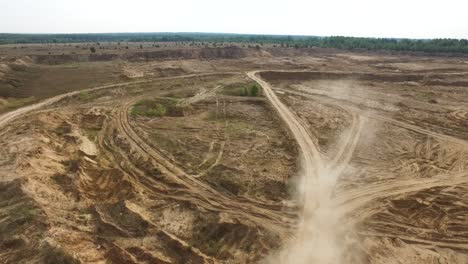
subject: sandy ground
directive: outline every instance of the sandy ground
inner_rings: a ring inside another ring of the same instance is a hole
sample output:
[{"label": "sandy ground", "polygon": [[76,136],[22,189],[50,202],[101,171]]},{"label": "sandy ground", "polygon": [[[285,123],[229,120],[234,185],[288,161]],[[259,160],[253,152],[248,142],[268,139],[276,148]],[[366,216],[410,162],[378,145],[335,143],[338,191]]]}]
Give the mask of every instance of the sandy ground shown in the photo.
[{"label": "sandy ground", "polygon": [[[69,57],[66,50],[79,48],[66,46],[61,55],[57,47],[32,45],[25,48],[1,47],[3,73],[0,88],[39,99],[43,83],[35,82],[36,88],[28,89],[29,79],[39,72],[89,74],[89,69],[100,69],[92,79],[85,76],[79,86],[68,86],[65,78],[45,78],[53,87],[47,99],[23,101],[5,109],[0,121],[0,262],[8,263],[148,263],[467,263],[466,192],[468,185],[468,91],[467,64],[463,58],[451,58],[309,50],[263,48],[262,52],[239,48],[205,49],[184,47],[165,47],[156,53],[150,45],[142,51],[125,51],[109,44],[99,61],[83,60],[85,49]],[[253,95],[248,90],[256,83],[261,87],[260,94]],[[11,104],[22,98],[4,97],[2,102]],[[106,80],[106,85],[91,85],[96,78]]]}]

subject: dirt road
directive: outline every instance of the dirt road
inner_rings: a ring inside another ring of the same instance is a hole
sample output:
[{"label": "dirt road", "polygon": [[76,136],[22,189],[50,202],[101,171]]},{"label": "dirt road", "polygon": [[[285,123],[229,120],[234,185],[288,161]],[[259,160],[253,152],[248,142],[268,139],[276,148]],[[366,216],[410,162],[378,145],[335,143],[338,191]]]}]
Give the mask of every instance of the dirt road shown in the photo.
[{"label": "dirt road", "polygon": [[57,102],[65,98],[73,96],[78,94],[82,92],[90,92],[105,89],[121,87],[130,85],[134,84],[147,83],[158,81],[166,80],[187,78],[209,76],[209,75],[230,74],[238,74],[238,72],[220,72],[216,73],[209,73],[191,74],[175,76],[148,79],[130,82],[126,82],[95,87],[78,91],[75,91],[55,96],[47,99],[38,103],[23,107],[10,112],[8,112],[0,116],[0,129],[9,122],[20,117],[25,114],[30,112],[52,104]]}]

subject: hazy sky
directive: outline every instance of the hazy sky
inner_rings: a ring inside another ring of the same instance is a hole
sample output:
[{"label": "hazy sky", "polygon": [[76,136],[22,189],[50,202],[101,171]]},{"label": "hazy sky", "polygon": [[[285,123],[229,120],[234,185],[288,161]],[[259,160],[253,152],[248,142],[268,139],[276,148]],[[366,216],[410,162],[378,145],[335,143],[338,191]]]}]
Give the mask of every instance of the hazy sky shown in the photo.
[{"label": "hazy sky", "polygon": [[116,32],[211,32],[314,35],[326,36],[333,35],[379,37],[441,38],[468,38],[468,0],[297,0],[233,0],[229,1],[217,0],[135,0],[129,1],[113,0],[0,0],[0,33],[61,33]]}]

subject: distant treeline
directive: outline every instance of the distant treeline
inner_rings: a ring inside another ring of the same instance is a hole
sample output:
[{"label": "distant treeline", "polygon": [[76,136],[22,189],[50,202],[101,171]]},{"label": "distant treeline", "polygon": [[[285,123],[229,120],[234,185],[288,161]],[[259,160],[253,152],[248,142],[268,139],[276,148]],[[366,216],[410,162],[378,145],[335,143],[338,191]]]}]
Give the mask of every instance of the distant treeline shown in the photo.
[{"label": "distant treeline", "polygon": [[452,53],[468,53],[468,40],[464,39],[428,39],[424,40],[408,39],[384,38],[366,38],[334,36],[330,37],[304,36],[264,35],[231,34],[209,33],[107,33],[105,34],[0,34],[0,44],[56,43],[112,42],[189,42],[222,43],[243,43],[274,44],[285,47],[293,47],[297,48],[314,47],[346,49],[404,51],[419,51],[435,53],[445,52]]}]

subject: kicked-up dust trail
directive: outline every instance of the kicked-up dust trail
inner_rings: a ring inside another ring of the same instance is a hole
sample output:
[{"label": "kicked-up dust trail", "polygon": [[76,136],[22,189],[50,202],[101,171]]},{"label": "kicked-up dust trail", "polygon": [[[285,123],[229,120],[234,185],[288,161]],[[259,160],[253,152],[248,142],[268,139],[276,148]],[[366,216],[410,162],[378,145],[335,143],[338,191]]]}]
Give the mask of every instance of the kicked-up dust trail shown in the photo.
[{"label": "kicked-up dust trail", "polygon": [[338,178],[346,166],[353,152],[360,134],[362,122],[357,115],[353,119],[353,126],[346,137],[346,141],[338,152],[338,156],[331,163],[324,160],[310,135],[295,115],[277,97],[268,83],[255,74],[259,72],[249,72],[248,76],[262,86],[266,96],[283,120],[287,125],[297,141],[301,150],[302,157],[302,176],[299,188],[303,207],[301,222],[294,239],[270,261],[276,263],[328,263],[333,264],[340,263],[342,252],[338,242],[337,227],[340,214],[332,199],[332,195]]},{"label": "kicked-up dust trail", "polygon": [[360,134],[363,122],[357,115],[353,115],[352,127],[345,136],[345,141],[341,146],[336,157],[331,162],[323,159],[313,139],[298,119],[277,97],[269,84],[257,76],[257,72],[251,72],[247,75],[262,86],[266,96],[293,134],[299,145],[302,155],[302,176],[299,188],[302,201],[302,215],[301,222],[294,239],[270,261],[274,263],[326,263],[335,264],[341,262],[342,249],[338,242],[337,226],[341,215],[339,209],[333,201],[332,196],[337,180],[346,167],[353,153]]}]

